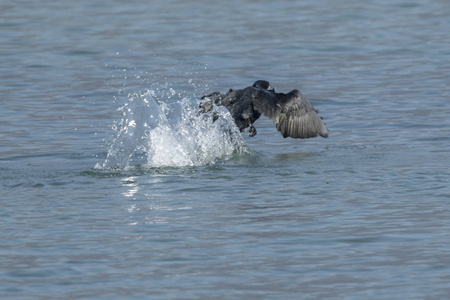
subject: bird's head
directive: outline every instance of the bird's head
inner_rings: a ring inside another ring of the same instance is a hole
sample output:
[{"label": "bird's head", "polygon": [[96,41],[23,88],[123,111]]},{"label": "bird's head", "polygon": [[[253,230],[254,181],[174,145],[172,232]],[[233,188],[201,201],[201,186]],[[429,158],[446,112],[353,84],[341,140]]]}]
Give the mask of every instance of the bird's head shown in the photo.
[{"label": "bird's head", "polygon": [[272,87],[271,87],[269,82],[264,80],[257,80],[253,85],[253,87],[260,89],[271,90],[274,88]]}]

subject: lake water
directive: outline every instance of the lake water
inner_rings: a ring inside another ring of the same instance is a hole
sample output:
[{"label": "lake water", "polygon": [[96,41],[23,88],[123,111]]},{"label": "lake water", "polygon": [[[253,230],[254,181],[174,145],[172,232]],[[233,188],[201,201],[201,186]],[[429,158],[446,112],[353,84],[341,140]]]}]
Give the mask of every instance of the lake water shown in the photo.
[{"label": "lake water", "polygon": [[[13,299],[446,299],[450,292],[450,6],[447,0],[339,1],[227,1],[214,4],[209,1],[44,1],[1,1],[0,6],[0,237],[0,299]],[[299,88],[321,114],[330,132],[330,137],[304,140],[283,139],[269,119],[263,117],[254,124],[259,133],[253,138],[236,133],[226,113],[220,119],[221,126],[231,126],[224,132],[193,114],[199,98],[206,93],[247,87],[258,79],[267,79],[280,93]]]}]

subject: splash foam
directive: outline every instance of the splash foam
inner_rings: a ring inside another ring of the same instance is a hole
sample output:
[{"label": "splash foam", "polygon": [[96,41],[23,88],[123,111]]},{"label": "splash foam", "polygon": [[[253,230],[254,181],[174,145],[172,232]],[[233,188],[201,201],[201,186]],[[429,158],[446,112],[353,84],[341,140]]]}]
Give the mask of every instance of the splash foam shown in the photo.
[{"label": "splash foam", "polygon": [[221,159],[227,159],[237,153],[247,152],[245,143],[238,129],[235,125],[228,111],[222,107],[216,107],[206,114],[198,114],[198,106],[193,105],[185,98],[175,103],[169,104],[162,102],[156,102],[153,97],[155,91],[149,90],[145,92],[129,96],[128,102],[120,109],[124,115],[117,127],[117,136],[110,147],[105,161],[96,165],[96,169],[107,169],[116,168],[123,169],[139,165],[148,167],[181,166],[193,166],[211,164]]}]

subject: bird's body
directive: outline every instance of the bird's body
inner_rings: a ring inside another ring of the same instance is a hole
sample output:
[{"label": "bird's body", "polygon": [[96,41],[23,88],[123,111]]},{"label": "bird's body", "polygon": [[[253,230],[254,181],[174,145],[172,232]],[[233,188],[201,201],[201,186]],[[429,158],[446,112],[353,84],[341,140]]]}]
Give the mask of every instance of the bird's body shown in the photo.
[{"label": "bird's body", "polygon": [[286,94],[282,93],[276,93],[274,89],[270,87],[269,82],[262,80],[258,80],[251,86],[241,90],[231,90],[223,96],[217,92],[213,93],[202,98],[211,100],[208,105],[203,105],[203,112],[205,112],[205,107],[213,104],[221,106],[225,106],[229,111],[238,128],[243,131],[250,126],[249,135],[252,136],[256,135],[256,130],[253,123],[263,114],[273,120],[278,130],[284,137],[301,138],[309,138],[318,136],[328,137],[328,130],[317,112],[300,91],[294,90]]}]

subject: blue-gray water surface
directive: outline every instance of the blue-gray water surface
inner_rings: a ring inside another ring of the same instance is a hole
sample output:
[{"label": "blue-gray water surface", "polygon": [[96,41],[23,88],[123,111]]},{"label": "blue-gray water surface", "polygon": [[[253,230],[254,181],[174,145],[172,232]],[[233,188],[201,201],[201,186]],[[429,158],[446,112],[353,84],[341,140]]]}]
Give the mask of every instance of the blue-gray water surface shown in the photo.
[{"label": "blue-gray water surface", "polygon": [[[450,6],[447,0],[331,1],[221,1],[49,1],[0,1],[0,299],[13,299],[447,299],[450,292]],[[267,79],[280,93],[299,88],[319,111],[330,132],[329,139],[283,139],[269,119],[263,117],[255,123],[258,133],[253,139],[244,133],[231,139],[189,116],[202,94],[249,86],[258,79]]]}]

